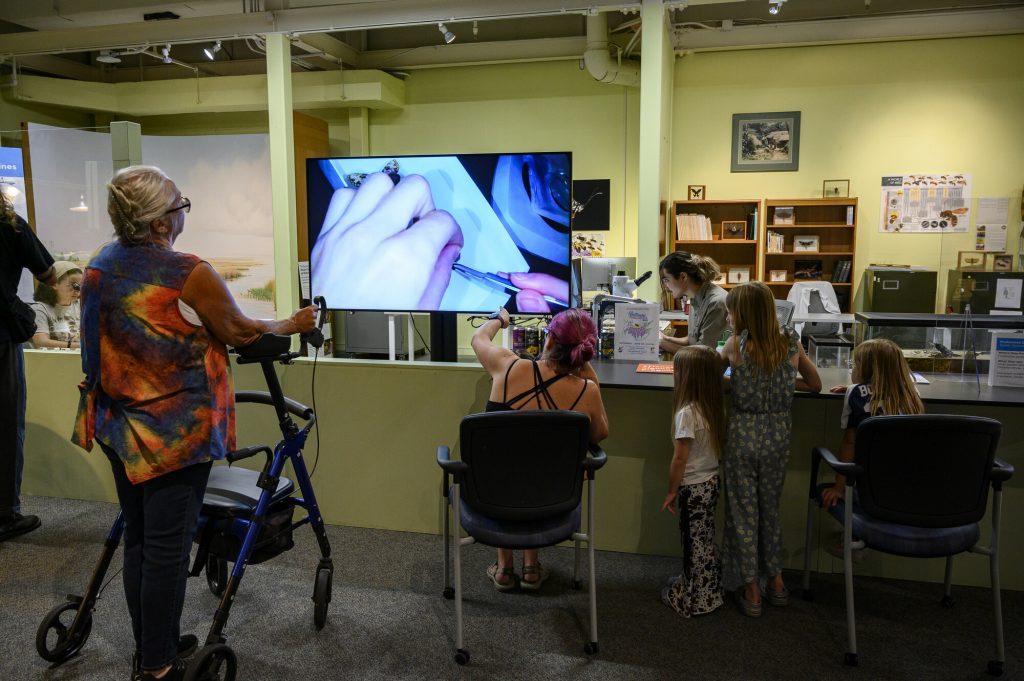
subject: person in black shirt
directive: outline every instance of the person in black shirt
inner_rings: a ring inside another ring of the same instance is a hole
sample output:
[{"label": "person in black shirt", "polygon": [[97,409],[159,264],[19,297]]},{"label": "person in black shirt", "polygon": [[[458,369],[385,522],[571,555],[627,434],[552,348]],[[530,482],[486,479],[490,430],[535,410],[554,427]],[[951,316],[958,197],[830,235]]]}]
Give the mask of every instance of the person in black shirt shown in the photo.
[{"label": "person in black shirt", "polygon": [[8,198],[0,191],[0,289],[8,293],[0,302],[0,378],[0,541],[34,530],[40,525],[39,517],[20,514],[20,485],[22,472],[26,401],[26,388],[23,351],[20,343],[14,342],[10,328],[10,297],[15,296],[23,269],[28,269],[41,282],[51,285],[56,283],[52,257],[26,222],[15,214]]}]

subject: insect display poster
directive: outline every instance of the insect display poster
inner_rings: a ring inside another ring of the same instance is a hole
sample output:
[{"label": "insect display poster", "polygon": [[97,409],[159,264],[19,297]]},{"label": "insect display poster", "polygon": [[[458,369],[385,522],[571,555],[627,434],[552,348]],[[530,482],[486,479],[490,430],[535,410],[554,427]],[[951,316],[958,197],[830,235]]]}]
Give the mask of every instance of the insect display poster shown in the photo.
[{"label": "insect display poster", "polygon": [[919,233],[965,233],[969,231],[970,217],[971,177],[969,173],[946,173],[942,174],[919,174],[882,177],[881,188],[879,231],[890,233],[898,232]]}]

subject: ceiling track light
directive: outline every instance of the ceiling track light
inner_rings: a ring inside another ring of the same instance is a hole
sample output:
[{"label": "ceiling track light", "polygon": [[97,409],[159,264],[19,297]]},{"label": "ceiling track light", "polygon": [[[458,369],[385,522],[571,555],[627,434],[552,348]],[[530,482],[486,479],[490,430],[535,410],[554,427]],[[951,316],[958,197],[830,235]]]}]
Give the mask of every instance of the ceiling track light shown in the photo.
[{"label": "ceiling track light", "polygon": [[215,60],[216,55],[222,48],[221,40],[216,40],[214,44],[211,46],[203,49],[204,55],[211,61]]},{"label": "ceiling track light", "polygon": [[769,6],[768,10],[771,15],[776,15],[780,12],[782,5],[787,0],[769,0]]},{"label": "ceiling track light", "polygon": [[447,44],[454,42],[457,36],[452,32],[448,30],[445,24],[438,22],[438,28],[439,32],[443,35],[444,42]]},{"label": "ceiling track light", "polygon": [[106,64],[116,64],[121,62],[120,56],[112,50],[102,50],[95,60],[98,62]]},{"label": "ceiling track light", "polygon": [[172,63],[172,60],[170,56],[171,46],[170,44],[166,44],[161,50],[162,58],[163,63],[168,64]]}]

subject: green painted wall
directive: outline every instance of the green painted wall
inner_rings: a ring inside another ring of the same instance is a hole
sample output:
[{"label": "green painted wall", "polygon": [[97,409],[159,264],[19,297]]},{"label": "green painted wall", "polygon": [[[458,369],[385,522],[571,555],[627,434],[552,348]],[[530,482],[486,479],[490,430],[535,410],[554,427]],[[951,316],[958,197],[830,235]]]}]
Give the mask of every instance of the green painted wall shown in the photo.
[{"label": "green painted wall", "polygon": [[10,90],[6,88],[0,88],[0,132],[5,137],[18,137],[13,131],[19,131],[22,122],[29,122],[64,127],[88,127],[96,125],[93,115],[89,113],[56,107],[13,100],[10,96]]},{"label": "green painted wall", "polygon": [[[872,262],[907,263],[940,270],[940,299],[944,299],[945,270],[956,266],[957,250],[973,250],[975,234],[935,235],[878,233],[880,178],[885,174],[971,172],[975,197],[1010,197],[1011,214],[1020,205],[1022,182],[1024,87],[1024,35],[705,53],[681,57],[676,67],[672,185],[675,198],[684,199],[687,184],[705,184],[709,198],[820,198],[824,179],[851,179],[850,195],[860,197],[855,284],[863,267]],[[731,117],[734,113],[801,110],[800,168],[798,172],[730,173]],[[1010,240],[1007,251],[1016,253],[1017,237]]]}]

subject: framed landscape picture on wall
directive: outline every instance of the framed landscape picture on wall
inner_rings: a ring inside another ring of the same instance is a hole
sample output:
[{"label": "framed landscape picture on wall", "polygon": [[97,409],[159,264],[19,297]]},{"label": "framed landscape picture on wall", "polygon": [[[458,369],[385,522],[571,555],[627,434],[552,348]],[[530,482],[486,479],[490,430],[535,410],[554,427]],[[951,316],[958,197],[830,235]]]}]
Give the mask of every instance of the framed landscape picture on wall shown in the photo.
[{"label": "framed landscape picture on wall", "polygon": [[733,114],[731,172],[782,171],[797,171],[799,166],[800,111],[785,112]]}]

